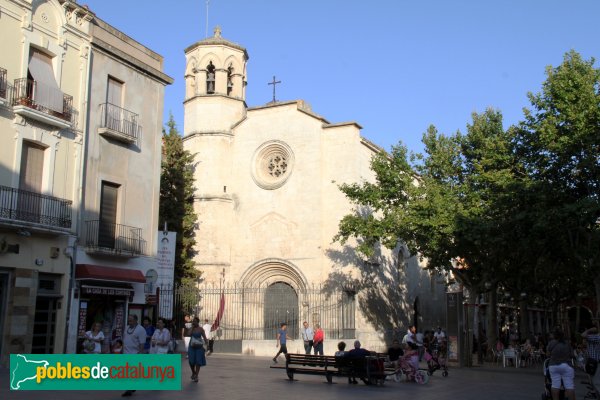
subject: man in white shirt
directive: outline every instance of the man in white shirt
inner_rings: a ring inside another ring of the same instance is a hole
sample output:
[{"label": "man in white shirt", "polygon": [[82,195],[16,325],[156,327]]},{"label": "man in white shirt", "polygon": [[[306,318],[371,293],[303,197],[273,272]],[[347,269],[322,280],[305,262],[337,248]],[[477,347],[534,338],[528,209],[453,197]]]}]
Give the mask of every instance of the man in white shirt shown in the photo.
[{"label": "man in white shirt", "polygon": [[205,332],[206,336],[208,340],[208,346],[206,355],[209,355],[213,353],[213,346],[214,344],[213,333],[211,332],[212,326],[209,322],[208,319],[205,319],[205,324],[202,326]]},{"label": "man in white shirt", "polygon": [[411,343],[415,345],[416,347],[416,327],[413,325],[411,325],[408,330],[402,341],[403,344],[407,344]]},{"label": "man in white shirt", "polygon": [[445,341],[446,335],[445,337],[445,333],[442,330],[442,328],[438,326],[437,330],[434,334],[434,338],[437,343],[440,344]]},{"label": "man in white shirt", "polygon": [[305,354],[310,354],[314,344],[314,331],[309,325],[307,321],[303,322],[302,336],[304,344]]},{"label": "man in white shirt", "polygon": [[420,330],[418,331],[417,331],[415,335],[417,348],[419,357],[419,363],[422,359],[424,354],[424,335]]},{"label": "man in white shirt", "polygon": [[[123,345],[123,354],[139,354],[143,353],[146,340],[146,332],[145,328],[138,324],[138,319],[137,315],[128,315],[128,324],[124,332]],[[126,397],[131,396],[136,390],[127,390],[121,396]]]}]

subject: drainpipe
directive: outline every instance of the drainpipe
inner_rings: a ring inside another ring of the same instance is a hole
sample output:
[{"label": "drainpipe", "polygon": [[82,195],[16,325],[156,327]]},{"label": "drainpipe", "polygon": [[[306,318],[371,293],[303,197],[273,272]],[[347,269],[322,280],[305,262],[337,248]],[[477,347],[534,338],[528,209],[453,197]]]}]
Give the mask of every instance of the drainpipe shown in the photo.
[{"label": "drainpipe", "polygon": [[[76,229],[75,236],[70,236],[68,245],[64,252],[70,261],[70,269],[69,288],[66,315],[66,328],[63,353],[67,354],[68,340],[70,336],[71,322],[71,310],[75,292],[75,271],[78,239],[81,233],[82,214],[85,210],[83,206],[85,198],[84,184],[86,171],[87,143],[87,133],[89,133],[90,125],[89,117],[90,101],[91,73],[92,65],[92,44],[88,41],[87,58],[87,70],[84,81],[85,86],[82,126],[83,124],[82,137],[82,146],[81,151],[78,184],[76,195],[79,199],[79,204],[77,208],[76,223]],[[74,336],[75,342],[77,339],[76,332]],[[75,327],[78,321],[76,319]]]}]

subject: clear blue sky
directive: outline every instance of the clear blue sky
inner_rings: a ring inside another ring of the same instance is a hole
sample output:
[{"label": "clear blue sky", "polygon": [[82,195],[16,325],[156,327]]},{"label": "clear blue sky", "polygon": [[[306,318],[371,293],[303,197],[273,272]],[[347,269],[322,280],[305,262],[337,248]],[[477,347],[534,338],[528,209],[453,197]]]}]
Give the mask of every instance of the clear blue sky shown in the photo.
[{"label": "clear blue sky", "polygon": [[[565,52],[574,49],[586,59],[600,56],[600,0],[302,0],[209,0],[208,33],[212,37],[214,25],[221,25],[223,37],[244,46],[249,53],[247,99],[248,107],[268,103],[272,97],[272,86],[267,85],[274,75],[283,82],[277,88],[277,100],[303,99],[312,105],[313,110],[331,122],[355,121],[363,127],[362,136],[387,149],[401,141],[412,151],[422,151],[421,135],[433,123],[440,132],[451,134],[458,130],[464,131],[472,112],[492,107],[502,111],[506,127],[522,119],[522,108],[529,106],[526,92],[538,92],[545,77],[545,66],[559,66]],[[165,121],[172,112],[179,128],[183,132],[183,108],[185,59],[183,49],[206,36],[206,0],[79,0],[79,4],[86,4],[102,19],[165,57],[165,73],[175,78],[175,83],[165,89]]]}]

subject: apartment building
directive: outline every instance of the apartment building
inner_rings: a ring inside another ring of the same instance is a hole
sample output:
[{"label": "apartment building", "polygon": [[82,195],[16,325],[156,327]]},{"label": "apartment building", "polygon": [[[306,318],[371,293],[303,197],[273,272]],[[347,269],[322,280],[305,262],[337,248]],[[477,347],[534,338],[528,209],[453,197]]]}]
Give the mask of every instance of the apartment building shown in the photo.
[{"label": "apartment building", "polygon": [[151,278],[156,267],[161,130],[164,88],[173,80],[162,72],[162,57],[104,22],[89,9],[70,0],[0,0],[0,104],[0,333],[0,363],[6,364],[10,353],[46,353],[77,352],[80,333],[95,321],[102,321],[109,336],[118,333],[128,311],[143,313],[146,307],[147,276]]}]

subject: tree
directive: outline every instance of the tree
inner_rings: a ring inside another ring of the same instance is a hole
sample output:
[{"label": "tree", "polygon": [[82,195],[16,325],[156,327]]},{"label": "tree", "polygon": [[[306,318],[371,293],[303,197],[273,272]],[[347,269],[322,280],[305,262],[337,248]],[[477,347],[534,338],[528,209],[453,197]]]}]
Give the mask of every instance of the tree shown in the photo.
[{"label": "tree", "polygon": [[376,178],[374,183],[343,185],[339,187],[355,205],[355,210],[371,210],[367,213],[356,211],[342,219],[339,232],[335,239],[343,243],[351,237],[358,238],[358,252],[368,257],[373,247],[378,241],[392,250],[400,242],[405,243],[411,251],[427,261],[428,268],[443,272],[450,272],[468,288],[471,296],[468,303],[475,303],[475,298],[485,282],[492,282],[495,288],[509,272],[503,253],[514,241],[512,228],[502,223],[512,211],[511,191],[519,168],[512,151],[510,133],[503,130],[501,113],[490,109],[481,114],[473,113],[473,123],[467,126],[467,135],[458,133],[450,136],[439,134],[432,125],[423,136],[425,155],[415,155],[408,162],[406,151],[402,146],[394,147],[390,155],[382,153],[373,158],[372,165]]},{"label": "tree", "polygon": [[169,229],[177,232],[177,236],[175,260],[175,280],[179,283],[195,285],[196,281],[200,278],[201,272],[196,269],[194,260],[195,252],[195,230],[197,219],[193,206],[194,184],[194,156],[187,151],[183,149],[183,140],[177,129],[173,116],[171,115],[167,124],[168,132],[163,129],[163,157],[161,169],[161,177],[159,219],[160,224],[167,223]]},{"label": "tree", "polygon": [[528,94],[533,110],[525,109],[525,120],[519,125],[515,144],[519,155],[523,159],[529,175],[535,180],[545,218],[539,220],[545,235],[548,260],[553,268],[547,271],[556,280],[552,283],[556,291],[555,302],[574,297],[578,293],[586,293],[590,280],[594,280],[597,294],[598,307],[600,311],[600,88],[600,70],[594,68],[594,59],[584,61],[579,54],[573,50],[565,54],[563,63],[556,68],[548,67],[546,71],[547,77],[539,94]]}]

